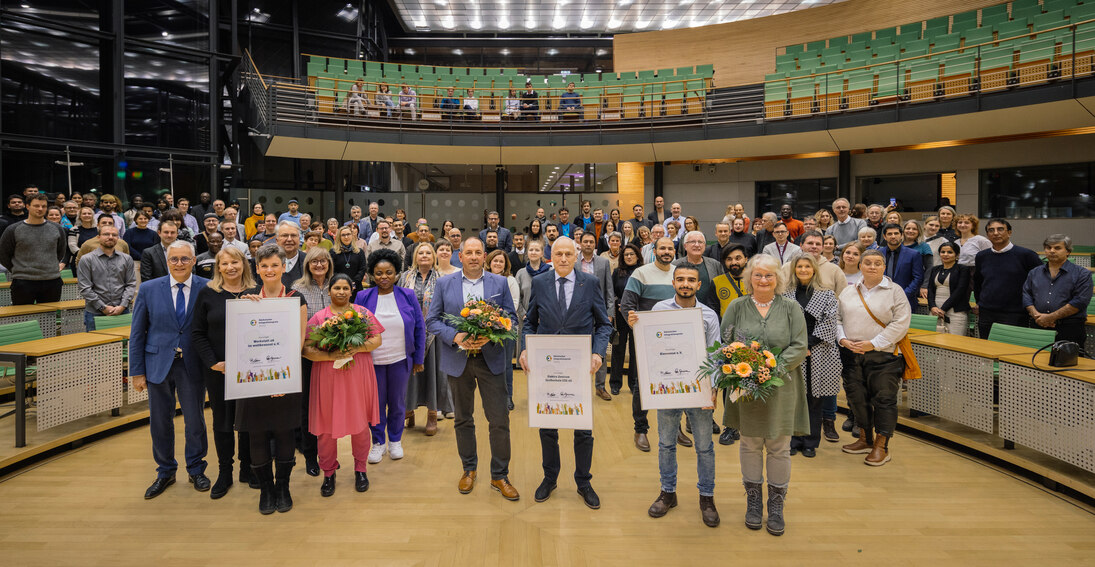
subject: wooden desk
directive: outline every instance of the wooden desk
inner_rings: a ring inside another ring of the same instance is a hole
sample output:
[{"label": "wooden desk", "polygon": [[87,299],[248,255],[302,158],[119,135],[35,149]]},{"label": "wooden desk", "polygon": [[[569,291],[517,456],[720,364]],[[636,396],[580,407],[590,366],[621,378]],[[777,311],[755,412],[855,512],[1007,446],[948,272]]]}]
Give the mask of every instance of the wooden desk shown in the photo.
[{"label": "wooden desk", "polygon": [[84,315],[85,303],[83,299],[71,299],[56,302],[44,303],[39,304],[39,305],[52,307],[58,311],[60,323],[58,334],[65,335],[85,332]]},{"label": "wooden desk", "polygon": [[25,420],[26,366],[32,359],[37,366],[37,423],[39,431],[83,417],[119,408],[122,404],[122,337],[89,333],[77,333],[68,335],[0,346],[0,359],[14,363],[16,368],[16,447],[25,446]]},{"label": "wooden desk", "polygon": [[958,335],[936,334],[910,336],[911,342],[924,376],[920,380],[908,381],[909,406],[915,416],[921,413],[937,416],[988,433],[994,433],[995,393],[995,365],[999,357],[1011,354],[1034,354],[1034,349]]},{"label": "wooden desk", "polygon": [[[1076,366],[1060,372],[1053,372],[1036,368],[1031,364],[1031,355],[1002,357],[1000,367],[1000,397],[999,412],[1000,436],[1004,438],[1006,449],[1018,443],[1095,473],[1095,361],[1081,358]],[[1034,360],[1040,368],[1048,369],[1048,353],[1040,353]]]},{"label": "wooden desk", "polygon": [[127,341],[130,337],[131,328],[129,325],[124,327],[120,327],[108,329],[92,331],[92,334],[102,334],[121,338]]},{"label": "wooden desk", "polygon": [[935,331],[931,331],[918,329],[909,328],[908,335],[912,340],[912,337],[920,337],[930,335],[934,335],[939,334]]},{"label": "wooden desk", "polygon": [[8,324],[29,321],[35,321],[39,323],[43,337],[55,337],[57,333],[57,319],[56,309],[42,304],[32,305],[6,306],[0,307],[0,324]]}]

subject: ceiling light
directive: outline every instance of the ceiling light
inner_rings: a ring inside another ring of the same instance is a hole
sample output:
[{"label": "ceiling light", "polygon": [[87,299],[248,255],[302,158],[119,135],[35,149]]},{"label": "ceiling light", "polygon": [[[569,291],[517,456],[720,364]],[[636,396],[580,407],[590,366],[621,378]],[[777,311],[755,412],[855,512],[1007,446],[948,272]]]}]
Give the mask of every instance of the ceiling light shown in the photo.
[{"label": "ceiling light", "polygon": [[506,56],[510,55],[510,50],[508,49],[502,49],[500,53],[504,56]]},{"label": "ceiling light", "polygon": [[449,15],[442,19],[442,25],[447,29],[452,29],[455,27],[455,23],[454,19],[452,15]]},{"label": "ceiling light", "polygon": [[27,4],[23,4],[20,6],[24,9],[30,9],[30,6]]},{"label": "ceiling light", "polygon": [[547,55],[552,56],[556,55],[560,52],[556,49],[552,48],[547,50]]},{"label": "ceiling light", "polygon": [[561,18],[557,18],[555,19],[554,19],[552,24],[553,28],[558,29],[562,29],[565,25],[565,20]]},{"label": "ceiling light", "polygon": [[478,20],[473,20],[470,24],[471,28],[477,30],[478,30],[482,28],[482,22]]},{"label": "ceiling light", "polygon": [[622,25],[622,21],[613,17],[609,21],[607,25],[609,29],[614,29],[618,28]]},{"label": "ceiling light", "polygon": [[166,31],[162,31],[161,34],[161,36],[165,38],[169,37],[169,33]]},{"label": "ceiling light", "polygon": [[336,16],[348,22],[352,22],[356,20],[360,12],[349,3],[336,14]]},{"label": "ceiling light", "polygon": [[461,49],[458,48],[453,50],[453,54],[456,55],[462,55],[463,53],[462,49]]},{"label": "ceiling light", "polygon": [[525,21],[525,25],[527,29],[533,29],[535,28],[537,24],[535,20],[529,19]]},{"label": "ceiling light", "polygon": [[605,49],[597,49],[595,53],[597,57],[598,56],[604,56],[608,54],[608,51]]},{"label": "ceiling light", "polygon": [[408,55],[413,55],[417,52],[413,49],[411,48],[406,48],[405,50],[404,48],[404,53]]}]

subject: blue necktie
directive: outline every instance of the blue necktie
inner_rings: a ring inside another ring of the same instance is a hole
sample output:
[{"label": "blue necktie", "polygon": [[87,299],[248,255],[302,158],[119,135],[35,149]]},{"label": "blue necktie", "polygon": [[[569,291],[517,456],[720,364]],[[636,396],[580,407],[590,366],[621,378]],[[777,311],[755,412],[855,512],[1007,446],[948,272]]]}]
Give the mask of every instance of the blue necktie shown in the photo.
[{"label": "blue necktie", "polygon": [[567,281],[565,278],[558,278],[558,301],[561,314],[565,314],[568,308],[566,300],[565,291],[565,285]]},{"label": "blue necktie", "polygon": [[184,323],[186,311],[186,301],[184,291],[185,283],[177,283],[178,292],[176,298],[175,311],[175,315],[179,326],[182,327]]}]

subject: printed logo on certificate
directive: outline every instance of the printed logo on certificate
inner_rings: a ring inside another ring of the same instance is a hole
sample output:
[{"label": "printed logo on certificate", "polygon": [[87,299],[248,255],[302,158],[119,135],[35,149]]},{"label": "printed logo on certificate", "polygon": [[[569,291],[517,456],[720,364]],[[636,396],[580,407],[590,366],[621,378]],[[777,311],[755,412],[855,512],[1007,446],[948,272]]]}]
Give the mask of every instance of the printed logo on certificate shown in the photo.
[{"label": "printed logo on certificate", "polygon": [[712,405],[710,383],[699,376],[700,365],[706,357],[705,336],[701,311],[697,308],[641,312],[637,312],[638,320],[633,328],[636,352],[640,396],[643,409],[667,409],[707,407]]},{"label": "printed logo on certificate", "polygon": [[296,298],[265,298],[258,302],[247,300],[230,300],[226,302],[226,330],[225,399],[239,399],[301,392],[300,301]]},{"label": "printed logo on certificate", "polygon": [[529,426],[537,428],[592,430],[593,426],[592,379],[590,371],[592,340],[591,335],[528,335],[526,339],[527,359],[529,368],[528,381]]}]

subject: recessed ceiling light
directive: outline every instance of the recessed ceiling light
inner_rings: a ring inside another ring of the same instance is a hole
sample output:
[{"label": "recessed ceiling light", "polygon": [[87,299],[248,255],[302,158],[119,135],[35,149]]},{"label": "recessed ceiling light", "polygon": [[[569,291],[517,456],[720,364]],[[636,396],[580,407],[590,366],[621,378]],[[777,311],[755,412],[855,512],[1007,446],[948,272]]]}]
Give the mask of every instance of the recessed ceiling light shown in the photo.
[{"label": "recessed ceiling light", "polygon": [[462,55],[463,53],[463,51],[462,50],[458,48],[453,50],[453,54],[458,55]]},{"label": "recessed ceiling light", "polygon": [[510,50],[508,49],[502,49],[500,53],[504,56],[508,56],[510,54]]},{"label": "recessed ceiling light", "polygon": [[546,53],[550,56],[558,55],[559,51],[557,49],[551,48],[552,49],[548,49]]},{"label": "recessed ceiling light", "polygon": [[162,37],[166,37],[165,38],[169,37],[169,33],[166,31],[162,31],[161,33]]}]

